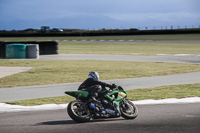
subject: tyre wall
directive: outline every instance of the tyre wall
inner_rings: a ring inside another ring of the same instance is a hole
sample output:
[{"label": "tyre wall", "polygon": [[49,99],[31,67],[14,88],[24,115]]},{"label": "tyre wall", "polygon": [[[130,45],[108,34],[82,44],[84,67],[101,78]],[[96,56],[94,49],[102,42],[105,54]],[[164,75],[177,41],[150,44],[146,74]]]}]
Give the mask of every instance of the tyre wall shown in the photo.
[{"label": "tyre wall", "polygon": [[54,41],[30,41],[26,42],[22,41],[23,42],[0,42],[0,58],[5,58],[6,56],[6,45],[11,44],[27,44],[25,45],[30,44],[38,44],[39,46],[39,55],[43,55],[54,54],[58,54],[59,52],[58,46],[58,42]]}]

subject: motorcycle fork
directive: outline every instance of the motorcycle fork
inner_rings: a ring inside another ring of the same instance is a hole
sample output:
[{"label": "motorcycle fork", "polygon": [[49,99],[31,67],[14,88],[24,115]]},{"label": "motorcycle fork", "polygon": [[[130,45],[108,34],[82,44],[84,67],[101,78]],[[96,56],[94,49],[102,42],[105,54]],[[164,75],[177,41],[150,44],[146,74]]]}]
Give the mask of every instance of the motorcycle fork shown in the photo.
[{"label": "motorcycle fork", "polygon": [[122,107],[124,108],[128,108],[132,110],[131,112],[133,112],[134,109],[133,108],[127,101],[126,99],[123,99],[123,101],[122,105],[123,103]]}]

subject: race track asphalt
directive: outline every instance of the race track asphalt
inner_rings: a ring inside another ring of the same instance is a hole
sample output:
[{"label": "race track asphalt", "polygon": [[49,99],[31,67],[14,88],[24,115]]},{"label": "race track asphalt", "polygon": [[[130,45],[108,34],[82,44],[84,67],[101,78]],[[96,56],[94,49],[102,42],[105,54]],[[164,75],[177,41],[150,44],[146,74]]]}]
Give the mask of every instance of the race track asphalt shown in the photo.
[{"label": "race track asphalt", "polygon": [[40,56],[40,60],[98,60],[115,61],[127,61],[144,62],[161,62],[178,63],[185,63],[200,64],[200,55],[196,54],[177,54],[171,55],[153,56],[144,56],[122,55],[108,55],[90,54],[60,54],[58,55],[44,55]]},{"label": "race track asphalt", "polygon": [[36,111],[24,112],[4,113],[0,113],[0,132],[3,133],[65,133],[117,133],[115,132],[124,133],[200,133],[200,127],[199,125],[200,121],[200,103],[188,104],[175,104],[153,105],[138,105],[139,113],[138,117],[133,120],[125,120],[124,118],[102,119],[92,120],[91,122],[83,123],[76,123],[67,115],[66,110]]}]

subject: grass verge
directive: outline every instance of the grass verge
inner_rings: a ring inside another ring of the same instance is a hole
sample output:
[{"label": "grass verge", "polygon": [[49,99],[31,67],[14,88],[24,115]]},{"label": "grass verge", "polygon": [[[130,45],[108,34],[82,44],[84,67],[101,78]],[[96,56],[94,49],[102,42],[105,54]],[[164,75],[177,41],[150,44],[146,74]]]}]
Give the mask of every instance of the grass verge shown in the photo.
[{"label": "grass verge", "polygon": [[68,83],[77,82],[81,82],[86,79],[89,71],[95,71],[99,72],[101,80],[116,79],[130,78],[143,77],[160,76],[165,75],[185,73],[192,72],[200,71],[200,65],[196,64],[168,63],[152,63],[148,62],[144,63],[138,62],[128,62],[106,61],[80,61],[76,60],[72,61],[64,60],[1,60],[0,66],[10,66],[10,67],[14,66],[33,67],[34,69],[2,78],[0,78],[0,88],[15,87],[23,86],[44,85],[55,84]]},{"label": "grass verge", "polygon": [[[139,89],[130,90],[126,91],[128,96],[128,99],[132,100],[136,100],[155,99],[159,99],[172,98],[176,98],[195,97],[200,97],[200,83],[196,83],[196,84],[175,85],[158,87],[153,88]],[[17,105],[30,106],[48,104],[64,104],[68,103],[73,100],[75,100],[76,99],[70,96],[61,96],[59,97],[41,98],[37,99],[23,100],[18,101],[6,102],[8,104],[13,104]]]},{"label": "grass verge", "polygon": [[138,43],[126,42],[120,43],[122,42],[60,42],[59,45],[59,52],[65,54],[104,54],[123,55],[147,55],[166,54],[200,54],[200,43],[183,43],[179,42],[175,43],[168,43],[148,42],[150,43],[142,42]]},{"label": "grass verge", "polygon": [[200,40],[200,34],[168,34],[165,34],[161,35],[128,35],[110,36],[86,36],[66,37],[0,37],[0,41],[39,41],[56,40]]},{"label": "grass verge", "polygon": [[164,86],[152,88],[143,89],[129,90],[127,91],[128,95],[128,98],[132,100],[136,100],[153,99],[159,99],[174,98],[178,98],[195,97],[200,97],[200,83],[196,83],[194,84],[190,84],[176,85]]}]

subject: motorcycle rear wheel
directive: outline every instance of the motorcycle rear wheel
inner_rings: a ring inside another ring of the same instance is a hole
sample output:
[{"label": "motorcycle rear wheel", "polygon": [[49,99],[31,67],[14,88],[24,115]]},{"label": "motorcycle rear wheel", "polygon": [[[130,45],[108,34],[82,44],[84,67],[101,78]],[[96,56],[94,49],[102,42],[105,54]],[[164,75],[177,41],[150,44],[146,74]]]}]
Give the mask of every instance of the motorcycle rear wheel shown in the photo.
[{"label": "motorcycle rear wheel", "polygon": [[91,116],[90,113],[89,109],[84,109],[83,106],[84,103],[83,102],[79,100],[74,100],[76,101],[73,101],[68,104],[67,111],[70,117],[75,121],[81,123],[90,121]]},{"label": "motorcycle rear wheel", "polygon": [[135,119],[138,115],[138,110],[137,106],[130,101],[126,99],[126,101],[125,99],[126,103],[122,103],[120,104],[121,116],[126,119]]}]

